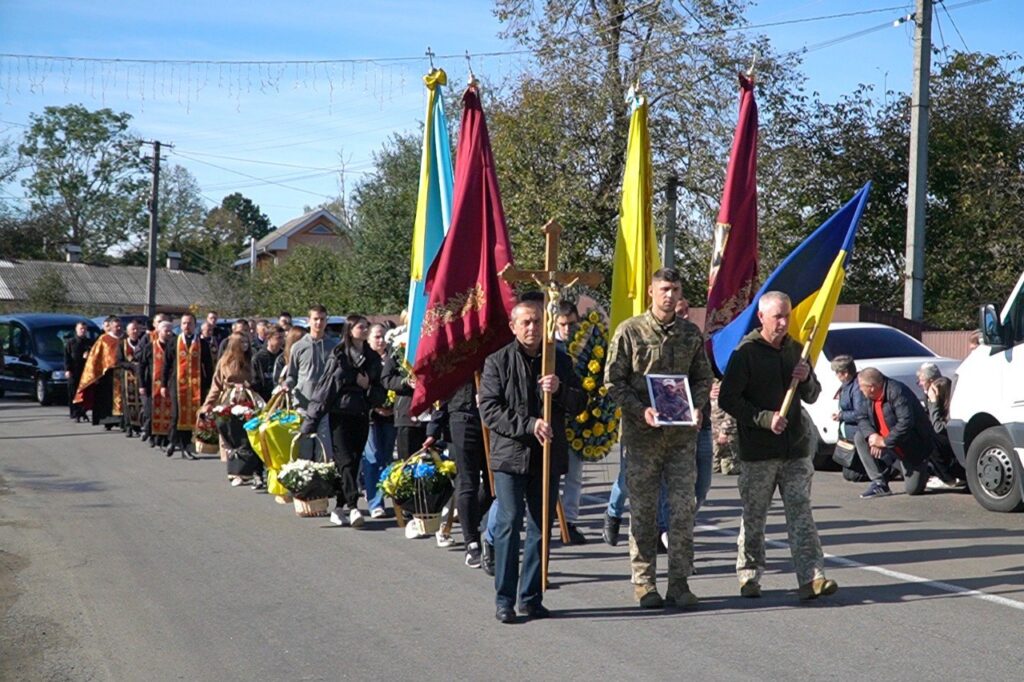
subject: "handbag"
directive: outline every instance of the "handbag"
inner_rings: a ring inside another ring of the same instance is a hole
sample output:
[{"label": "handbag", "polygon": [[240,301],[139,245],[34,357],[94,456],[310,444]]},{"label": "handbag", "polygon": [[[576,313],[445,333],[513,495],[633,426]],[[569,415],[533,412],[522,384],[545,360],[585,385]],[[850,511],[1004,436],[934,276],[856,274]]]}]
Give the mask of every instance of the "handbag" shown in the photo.
[{"label": "handbag", "polygon": [[837,441],[832,457],[832,460],[844,468],[854,468],[854,463],[859,461],[854,443],[841,439]]}]

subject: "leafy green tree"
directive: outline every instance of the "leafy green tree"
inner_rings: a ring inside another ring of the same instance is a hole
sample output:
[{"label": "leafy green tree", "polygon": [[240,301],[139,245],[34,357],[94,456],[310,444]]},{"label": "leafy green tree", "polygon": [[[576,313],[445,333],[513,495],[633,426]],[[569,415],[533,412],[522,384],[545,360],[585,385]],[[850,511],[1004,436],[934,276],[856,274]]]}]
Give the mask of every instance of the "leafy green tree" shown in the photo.
[{"label": "leafy green tree", "polygon": [[47,270],[39,275],[27,293],[27,302],[30,309],[39,312],[55,312],[63,309],[67,303],[68,288],[59,272],[52,270]]},{"label": "leafy green tree", "polygon": [[32,173],[23,183],[33,212],[57,215],[65,231],[65,238],[81,246],[85,255],[90,258],[103,257],[111,247],[130,241],[145,228],[146,169],[140,155],[139,141],[129,131],[130,114],[116,113],[107,108],[91,111],[80,105],[68,105],[61,107],[46,107],[43,113],[30,115],[31,124],[19,149]]},{"label": "leafy green tree", "polygon": [[[209,241],[203,233],[207,214],[196,179],[184,166],[169,164],[162,168],[158,193],[159,214],[158,259],[170,251],[176,251],[182,254],[182,264],[184,268],[205,271],[218,266],[220,261],[211,261],[208,253]],[[148,260],[148,230],[138,236],[133,246],[122,255],[121,262],[126,264],[145,265]]]},{"label": "leafy green tree", "polygon": [[246,237],[251,236],[258,240],[273,230],[269,217],[260,210],[259,206],[250,199],[237,192],[227,196],[222,200],[221,208],[234,213],[247,230]]},{"label": "leafy green tree", "polygon": [[[1024,209],[1024,108],[1019,96],[1024,73],[1017,65],[1017,58],[975,54],[954,54],[937,64],[931,82],[931,114],[925,262],[925,320],[934,325],[950,328],[973,326],[978,304],[1003,300],[1018,277],[1024,257],[1024,232],[1019,221]],[[904,279],[910,97],[886,92],[885,102],[875,101],[871,89],[863,86],[832,105],[816,99],[792,104],[795,112],[782,131],[776,131],[774,143],[760,146],[761,272],[766,273],[869,179],[873,182],[871,201],[860,226],[841,301],[860,303],[897,313],[902,311]]]},{"label": "leafy green tree", "polygon": [[731,30],[744,26],[742,13],[748,3],[737,0],[705,0],[687,3],[643,0],[598,0],[560,3],[525,0],[497,0],[495,12],[506,28],[503,34],[536,51],[536,72],[508,85],[485,104],[490,114],[492,140],[516,257],[523,265],[539,264],[542,246],[535,230],[550,218],[558,218],[567,231],[563,246],[563,266],[606,269],[617,229],[630,110],[623,99],[629,87],[638,81],[651,106],[649,122],[655,177],[657,223],[663,224],[662,189],[669,174],[678,176],[683,233],[677,243],[682,254],[695,262],[686,270],[695,305],[704,301],[710,236],[720,197],[728,148],[735,123],[736,72],[746,66],[756,49],[762,82],[761,102],[775,102],[791,89],[795,78],[791,63],[780,63],[765,40]]},{"label": "leafy green tree", "polygon": [[[331,314],[346,314],[350,309],[350,299],[346,287],[345,269],[349,265],[344,257],[332,250],[301,245],[291,250],[287,259],[280,265],[259,270],[250,280],[247,275],[236,275],[235,280],[240,289],[248,278],[250,304],[243,304],[244,312],[268,314],[281,310],[290,310],[297,314],[308,309],[311,304],[320,303],[326,306]],[[233,296],[239,297],[238,291]]]},{"label": "leafy green tree", "polygon": [[418,193],[419,171],[422,140],[418,135],[395,135],[374,155],[375,171],[354,189],[352,197],[353,213],[355,221],[352,234],[353,246],[344,259],[343,276],[349,310],[371,313],[395,313],[406,307],[409,281],[411,241]]},{"label": "leafy green tree", "polygon": [[0,204],[0,259],[58,260],[63,257],[64,230],[58,216],[50,212],[42,213],[27,211],[18,211],[8,205]]}]

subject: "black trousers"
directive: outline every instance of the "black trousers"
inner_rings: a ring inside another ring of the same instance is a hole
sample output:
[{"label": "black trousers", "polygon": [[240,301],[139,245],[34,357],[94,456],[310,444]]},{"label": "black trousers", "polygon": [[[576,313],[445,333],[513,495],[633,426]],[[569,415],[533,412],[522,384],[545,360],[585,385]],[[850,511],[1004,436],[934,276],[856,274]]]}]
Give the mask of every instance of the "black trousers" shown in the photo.
[{"label": "black trousers", "polygon": [[108,371],[103,376],[95,385],[93,392],[92,421],[93,426],[101,425],[110,426],[120,424],[120,417],[112,417],[113,407],[113,373]]},{"label": "black trousers", "polygon": [[85,416],[85,412],[82,408],[80,404],[74,404],[74,398],[81,378],[81,374],[72,372],[67,382],[68,395],[68,399],[70,418],[75,419]]},{"label": "black trousers", "polygon": [[351,509],[355,509],[358,503],[359,493],[356,474],[369,433],[369,414],[351,414],[330,413],[329,418],[332,439],[333,457],[340,480],[340,488],[337,498],[337,507],[346,505]]},{"label": "black trousers", "polygon": [[453,419],[449,422],[452,440],[451,445],[457,467],[455,486],[456,503],[465,544],[480,543],[480,528],[482,519],[489,509],[493,500],[493,494],[488,477],[481,424],[479,418],[465,421]]},{"label": "black trousers", "polygon": [[426,439],[426,423],[421,425],[409,426],[398,426],[396,442],[398,455],[400,459],[405,459],[422,448],[423,444]]}]

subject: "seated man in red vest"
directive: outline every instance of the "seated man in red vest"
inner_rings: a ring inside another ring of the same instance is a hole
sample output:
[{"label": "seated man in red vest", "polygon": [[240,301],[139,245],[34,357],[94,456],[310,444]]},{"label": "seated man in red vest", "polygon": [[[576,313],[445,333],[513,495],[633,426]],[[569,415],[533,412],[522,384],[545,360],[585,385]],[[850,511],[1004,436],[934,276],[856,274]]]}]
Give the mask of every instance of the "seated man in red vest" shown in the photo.
[{"label": "seated man in red vest", "polygon": [[934,446],[934,432],[928,416],[910,388],[897,380],[887,377],[875,368],[867,368],[858,373],[859,388],[868,401],[861,411],[855,442],[859,457],[871,481],[869,488],[861,495],[862,499],[890,495],[889,480],[897,467],[902,471],[907,495],[919,495],[923,493],[928,479],[928,461]]}]

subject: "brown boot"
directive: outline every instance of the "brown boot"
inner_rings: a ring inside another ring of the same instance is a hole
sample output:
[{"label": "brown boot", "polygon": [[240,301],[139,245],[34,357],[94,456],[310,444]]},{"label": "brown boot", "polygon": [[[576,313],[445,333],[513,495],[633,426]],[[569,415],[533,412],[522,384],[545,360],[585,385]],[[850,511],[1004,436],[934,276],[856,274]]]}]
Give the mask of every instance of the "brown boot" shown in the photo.
[{"label": "brown boot", "polygon": [[670,585],[667,590],[664,602],[665,608],[678,608],[685,609],[697,607],[699,601],[696,595],[694,595],[688,586],[688,582],[684,580],[679,583]]},{"label": "brown boot", "polygon": [[664,607],[665,603],[654,585],[634,585],[634,591],[635,597],[639,603],[640,608],[647,609],[660,609]]},{"label": "brown boot", "polygon": [[800,601],[806,601],[815,599],[820,596],[828,596],[833,594],[839,589],[835,580],[821,577],[799,587],[798,593]]},{"label": "brown boot", "polygon": [[741,596],[745,598],[761,598],[761,586],[757,580],[748,580],[741,585],[740,592]]}]

